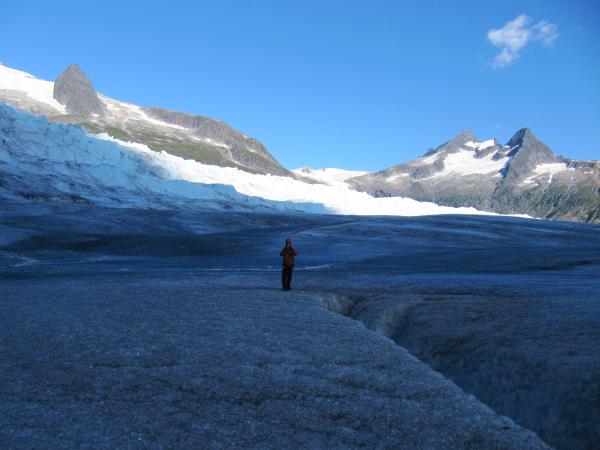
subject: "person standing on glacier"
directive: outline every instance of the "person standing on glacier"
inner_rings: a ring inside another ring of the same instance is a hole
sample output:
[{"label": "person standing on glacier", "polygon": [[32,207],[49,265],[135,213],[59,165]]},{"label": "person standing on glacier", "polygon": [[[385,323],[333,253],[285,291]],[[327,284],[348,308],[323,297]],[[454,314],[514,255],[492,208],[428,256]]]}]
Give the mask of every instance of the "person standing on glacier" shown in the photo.
[{"label": "person standing on glacier", "polygon": [[291,290],[291,283],[293,270],[295,262],[294,259],[298,254],[296,250],[292,247],[292,242],[291,238],[287,238],[285,242],[285,247],[281,251],[279,255],[283,257],[282,262],[282,290]]}]

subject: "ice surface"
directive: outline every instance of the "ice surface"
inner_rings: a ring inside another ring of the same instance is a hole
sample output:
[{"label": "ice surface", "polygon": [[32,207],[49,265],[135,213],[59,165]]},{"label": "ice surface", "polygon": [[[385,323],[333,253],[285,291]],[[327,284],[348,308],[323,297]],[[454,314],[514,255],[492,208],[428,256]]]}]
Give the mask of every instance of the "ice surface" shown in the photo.
[{"label": "ice surface", "polygon": [[[11,237],[0,246],[0,341],[4,346],[0,365],[0,440],[31,447],[46,447],[48,436],[56,437],[55,446],[124,447],[140,438],[141,446],[196,446],[201,441],[225,447],[309,447],[478,448],[539,448],[539,441],[496,416],[383,337],[375,335],[354,321],[333,315],[322,306],[348,314],[395,339],[479,399],[562,448],[585,448],[586,442],[597,442],[595,420],[599,413],[592,382],[599,376],[600,235],[595,225],[480,216],[436,216],[416,218],[224,213],[188,210],[165,211],[105,208],[69,203],[14,203],[0,202],[0,236]],[[292,293],[279,292],[279,246],[290,235],[299,252]]]},{"label": "ice surface", "polygon": [[72,280],[2,282],[0,308],[0,334],[4,347],[0,367],[0,438],[7,447],[180,448],[362,448],[369,447],[418,449],[489,448],[547,448],[533,433],[499,416],[396,345],[348,319],[326,310],[321,295],[256,289],[244,290],[207,288],[193,279],[169,276],[156,277],[116,276]]}]

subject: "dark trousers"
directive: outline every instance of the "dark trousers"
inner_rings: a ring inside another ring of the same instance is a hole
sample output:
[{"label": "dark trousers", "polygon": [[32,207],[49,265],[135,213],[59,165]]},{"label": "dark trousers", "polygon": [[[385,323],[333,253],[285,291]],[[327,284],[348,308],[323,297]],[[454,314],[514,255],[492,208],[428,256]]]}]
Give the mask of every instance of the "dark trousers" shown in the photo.
[{"label": "dark trousers", "polygon": [[282,289],[285,290],[290,290],[291,288],[291,284],[293,269],[293,267],[289,266],[283,266],[282,271]]}]

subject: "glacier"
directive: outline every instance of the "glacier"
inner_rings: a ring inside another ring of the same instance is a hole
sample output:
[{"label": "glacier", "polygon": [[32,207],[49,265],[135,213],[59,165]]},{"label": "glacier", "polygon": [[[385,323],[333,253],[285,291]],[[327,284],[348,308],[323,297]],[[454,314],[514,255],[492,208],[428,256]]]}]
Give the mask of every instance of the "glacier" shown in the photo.
[{"label": "glacier", "polygon": [[[0,358],[0,440],[14,447],[71,447],[75,444],[97,448],[161,446],[275,448],[355,448],[377,446],[396,448],[543,448],[586,449],[598,440],[597,378],[600,373],[600,328],[600,234],[596,225],[494,216],[445,215],[416,217],[378,217],[207,209],[116,208],[77,202],[26,202],[7,199],[0,202],[0,340],[5,358]],[[292,292],[279,291],[279,251],[286,236],[291,236],[299,253]]]}]

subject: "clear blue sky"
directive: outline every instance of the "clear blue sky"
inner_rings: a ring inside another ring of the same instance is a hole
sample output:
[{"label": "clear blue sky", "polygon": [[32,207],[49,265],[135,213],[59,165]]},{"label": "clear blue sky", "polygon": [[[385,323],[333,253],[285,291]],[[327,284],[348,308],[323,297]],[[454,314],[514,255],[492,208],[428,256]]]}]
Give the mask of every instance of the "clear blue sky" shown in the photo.
[{"label": "clear blue sky", "polygon": [[[294,1],[107,1],[89,2],[0,0],[0,62],[46,79],[54,79],[69,63],[77,63],[87,73],[100,93],[142,105],[159,106],[217,118],[262,141],[286,167],[310,166],[376,170],[414,158],[467,128],[483,139],[497,137],[503,144],[518,129],[526,126],[558,153],[579,159],[600,159],[600,2],[594,0],[486,1],[384,0]],[[502,28],[523,14],[530,18]],[[498,29],[495,46],[487,32]]]}]

